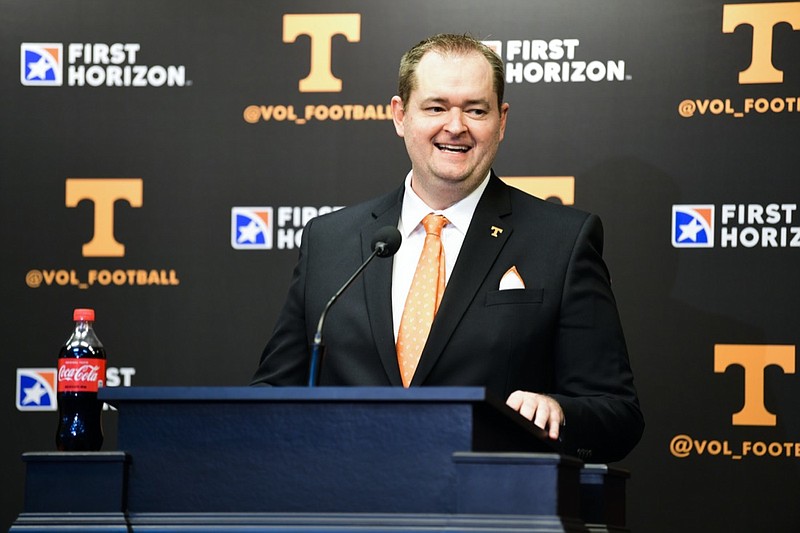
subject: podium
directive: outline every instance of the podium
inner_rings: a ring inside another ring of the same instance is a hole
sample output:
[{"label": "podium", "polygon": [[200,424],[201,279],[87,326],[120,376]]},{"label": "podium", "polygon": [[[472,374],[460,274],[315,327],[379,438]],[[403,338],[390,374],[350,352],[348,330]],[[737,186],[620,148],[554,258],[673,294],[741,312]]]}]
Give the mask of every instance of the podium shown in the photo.
[{"label": "podium", "polygon": [[[562,455],[541,438],[534,426],[480,388],[377,388],[165,387],[103,388],[99,397],[119,410],[118,451],[87,453],[30,453],[23,456],[26,463],[25,507],[10,531],[53,531],[71,528],[86,531],[198,531],[542,531],[624,531],[624,473],[603,468],[587,470],[580,460]],[[581,495],[592,500],[581,506]]]}]

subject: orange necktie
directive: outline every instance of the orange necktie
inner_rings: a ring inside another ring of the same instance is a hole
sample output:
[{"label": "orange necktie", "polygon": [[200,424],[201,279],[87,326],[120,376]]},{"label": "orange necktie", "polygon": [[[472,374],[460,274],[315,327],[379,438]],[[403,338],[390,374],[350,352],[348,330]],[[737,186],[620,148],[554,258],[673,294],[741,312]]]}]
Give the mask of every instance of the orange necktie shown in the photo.
[{"label": "orange necktie", "polygon": [[426,234],[423,248],[406,301],[402,316],[396,345],[399,365],[404,387],[408,387],[412,379],[425,344],[435,315],[440,304],[445,287],[445,260],[441,237],[442,228],[449,222],[443,215],[428,214],[422,221]]}]

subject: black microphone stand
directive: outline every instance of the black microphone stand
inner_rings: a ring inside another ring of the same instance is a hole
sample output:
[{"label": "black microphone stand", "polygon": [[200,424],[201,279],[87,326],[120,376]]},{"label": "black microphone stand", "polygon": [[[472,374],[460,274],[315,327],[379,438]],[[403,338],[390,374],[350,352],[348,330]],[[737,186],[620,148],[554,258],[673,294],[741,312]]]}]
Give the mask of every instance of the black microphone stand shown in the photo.
[{"label": "black microphone stand", "polygon": [[321,360],[324,355],[324,348],[322,332],[324,321],[328,311],[334,303],[340,296],[352,283],[370,262],[375,257],[382,254],[383,250],[382,243],[378,243],[373,251],[367,259],[351,277],[347,281],[332,297],[328,302],[321,314],[315,334],[312,347],[309,378],[308,383],[308,387],[314,387],[318,385]]},{"label": "black microphone stand", "polygon": [[321,363],[325,350],[322,338],[322,331],[325,318],[332,305],[360,274],[375,257],[389,257],[395,254],[401,245],[402,238],[396,227],[387,226],[378,230],[373,238],[372,245],[372,252],[369,256],[340,289],[333,295],[324,308],[319,319],[312,346],[308,386],[313,387],[318,386]]}]

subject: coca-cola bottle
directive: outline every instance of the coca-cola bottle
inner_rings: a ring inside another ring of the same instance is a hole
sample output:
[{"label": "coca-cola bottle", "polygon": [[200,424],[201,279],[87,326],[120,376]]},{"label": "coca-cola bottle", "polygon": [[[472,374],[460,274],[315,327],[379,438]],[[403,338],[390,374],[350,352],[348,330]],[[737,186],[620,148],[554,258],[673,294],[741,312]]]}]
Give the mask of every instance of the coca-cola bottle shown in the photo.
[{"label": "coca-cola bottle", "polygon": [[59,414],[59,421],[56,437],[56,446],[59,451],[95,451],[101,448],[103,440],[103,433],[101,420],[102,402],[97,399],[98,388],[104,386],[106,365],[106,353],[93,328],[95,314],[93,309],[75,309],[73,316],[75,323],[74,331],[60,351],[58,362],[57,395]]}]

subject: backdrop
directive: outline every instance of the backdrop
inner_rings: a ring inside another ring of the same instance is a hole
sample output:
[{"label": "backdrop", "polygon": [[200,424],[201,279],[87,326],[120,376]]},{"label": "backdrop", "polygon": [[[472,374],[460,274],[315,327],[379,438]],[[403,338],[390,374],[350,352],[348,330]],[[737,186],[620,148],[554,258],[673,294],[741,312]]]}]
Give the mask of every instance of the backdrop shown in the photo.
[{"label": "backdrop", "polygon": [[[3,356],[0,360],[0,403],[5,437],[0,445],[2,527],[7,527],[21,510],[24,479],[21,452],[55,449],[54,370],[59,349],[70,333],[72,308],[89,305],[97,310],[96,330],[109,352],[107,386],[242,385],[248,383],[284,299],[303,226],[314,215],[357,202],[399,185],[410,165],[388,115],[400,54],[423,38],[438,32],[466,32],[489,42],[505,61],[510,116],[495,170],[518,186],[546,198],[598,213],[606,223],[606,250],[648,427],[640,445],[621,466],[630,469],[628,522],[636,531],[789,531],[800,521],[800,384],[796,365],[800,186],[797,181],[800,94],[800,2],[725,4],[717,0],[615,2],[503,0],[390,1],[218,0],[0,0],[0,223]],[[106,413],[106,449],[114,449],[115,414]]]}]

